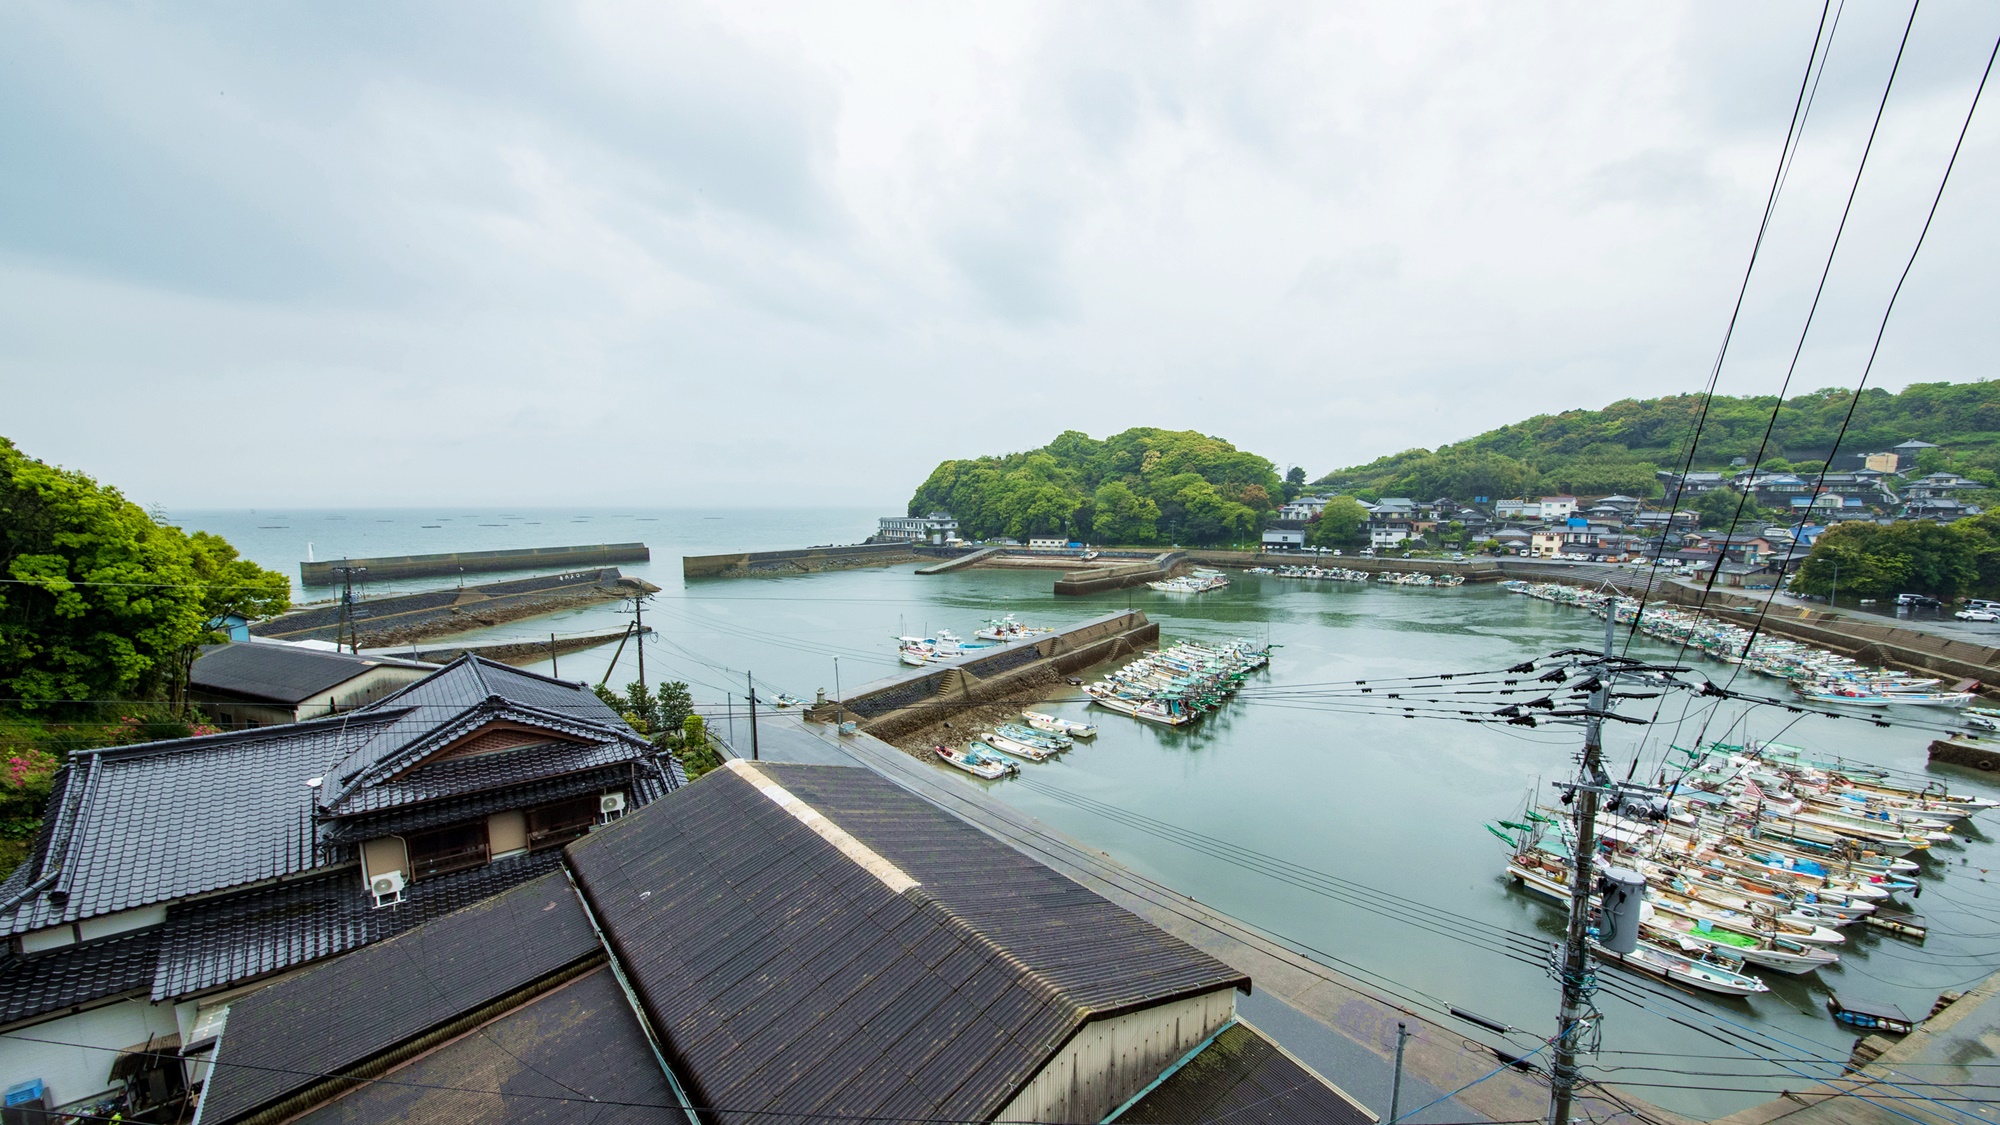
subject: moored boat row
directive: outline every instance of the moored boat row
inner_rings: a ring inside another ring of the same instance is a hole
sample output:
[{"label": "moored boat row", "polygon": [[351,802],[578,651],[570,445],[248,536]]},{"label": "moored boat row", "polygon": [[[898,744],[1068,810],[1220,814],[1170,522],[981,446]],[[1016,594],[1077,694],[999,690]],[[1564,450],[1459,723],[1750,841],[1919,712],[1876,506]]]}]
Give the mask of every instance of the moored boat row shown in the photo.
[{"label": "moored boat row", "polygon": [[[1593,865],[1634,871],[1646,880],[1637,953],[1620,957],[1601,950],[1598,955],[1623,967],[1717,994],[1742,996],[1765,990],[1751,969],[1803,974],[1839,963],[1844,928],[1885,913],[1884,930],[1922,940],[1923,921],[1907,911],[1883,909],[1896,893],[1918,893],[1917,864],[1904,855],[1954,840],[1951,826],[2000,802],[1948,792],[1940,785],[1896,786],[1878,770],[1852,770],[1833,763],[1815,763],[1796,746],[1715,744],[1692,753],[1668,799],[1645,820],[1601,813]],[[1574,823],[1567,809],[1529,808],[1520,820],[1488,827],[1513,847],[1505,871],[1527,889],[1566,908],[1573,876]]]}]

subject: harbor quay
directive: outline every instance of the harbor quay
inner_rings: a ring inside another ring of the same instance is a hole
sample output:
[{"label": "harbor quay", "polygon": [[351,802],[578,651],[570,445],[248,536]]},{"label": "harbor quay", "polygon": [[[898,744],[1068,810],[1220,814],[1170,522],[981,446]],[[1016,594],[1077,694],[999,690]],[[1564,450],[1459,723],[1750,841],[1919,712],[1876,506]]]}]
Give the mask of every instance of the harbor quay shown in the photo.
[{"label": "harbor quay", "polygon": [[809,721],[825,723],[851,722],[875,737],[911,748],[921,757],[941,730],[983,708],[997,706],[1018,712],[1020,701],[1088,667],[1135,653],[1159,642],[1160,628],[1141,611],[1122,611],[1102,615],[1065,629],[1000,644],[990,652],[949,664],[910,670],[864,684],[841,698],[817,702],[805,711]]}]

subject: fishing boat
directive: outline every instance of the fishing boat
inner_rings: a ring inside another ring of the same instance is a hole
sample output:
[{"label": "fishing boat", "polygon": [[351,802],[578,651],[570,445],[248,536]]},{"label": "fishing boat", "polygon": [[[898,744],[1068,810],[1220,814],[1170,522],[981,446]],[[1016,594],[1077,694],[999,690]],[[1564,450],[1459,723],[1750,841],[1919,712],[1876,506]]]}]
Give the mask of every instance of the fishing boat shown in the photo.
[{"label": "fishing boat", "polygon": [[1831,950],[1779,937],[1746,935],[1717,927],[1708,922],[1658,912],[1650,903],[1641,903],[1641,934],[1663,944],[1693,944],[1705,947],[1721,949],[1740,957],[1747,963],[1793,975],[1801,975],[1840,962],[1840,955]]},{"label": "fishing boat", "polygon": [[1058,751],[1042,746],[1015,741],[997,733],[989,733],[971,744],[1008,756],[1034,762],[1042,762],[1054,756]]},{"label": "fishing boat", "polygon": [[1894,1004],[1883,1002],[1844,1000],[1836,993],[1828,996],[1827,1005],[1830,1013],[1837,1022],[1864,1030],[1885,1032],[1895,1034],[1908,1034],[1914,1030],[1916,1022]]},{"label": "fishing boat", "polygon": [[1031,727],[1042,731],[1065,734],[1074,738],[1095,738],[1098,729],[1093,724],[1068,719],[1036,711],[1022,711],[1022,717]]},{"label": "fishing boat", "polygon": [[1651,942],[1641,940],[1630,955],[1617,953],[1592,940],[1591,949],[1597,957],[1615,965],[1712,993],[1729,996],[1747,996],[1770,991],[1763,981],[1742,971],[1742,961],[1710,949],[1702,953],[1682,953]]},{"label": "fishing boat", "polygon": [[1019,766],[990,749],[981,747],[977,742],[963,749],[940,744],[934,747],[935,754],[947,764],[985,780],[994,780],[1019,772]]},{"label": "fishing boat", "polygon": [[785,693],[780,693],[771,700],[777,708],[787,708],[806,705],[807,701],[802,698]]},{"label": "fishing boat", "polygon": [[1025,625],[1017,621],[1014,615],[1010,614],[1003,617],[989,620],[984,627],[974,632],[977,639],[1001,642],[1021,640],[1051,633],[1052,629],[1041,627]]},{"label": "fishing boat", "polygon": [[1065,734],[1045,732],[1020,724],[1009,723],[998,726],[995,732],[1017,741],[1039,745],[1054,751],[1069,749],[1073,744],[1072,738]]}]

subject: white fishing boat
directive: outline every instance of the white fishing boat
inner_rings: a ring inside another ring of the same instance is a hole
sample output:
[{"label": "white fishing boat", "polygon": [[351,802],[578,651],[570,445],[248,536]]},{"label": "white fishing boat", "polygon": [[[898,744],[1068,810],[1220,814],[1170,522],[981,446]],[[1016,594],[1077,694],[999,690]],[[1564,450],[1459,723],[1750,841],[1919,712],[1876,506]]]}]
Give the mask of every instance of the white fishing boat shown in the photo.
[{"label": "white fishing boat", "polygon": [[1032,727],[1038,730],[1069,735],[1074,738],[1094,738],[1098,732],[1096,726],[1086,722],[1081,722],[1035,711],[1022,711],[1022,717]]},{"label": "white fishing boat", "polygon": [[941,744],[934,747],[935,754],[947,764],[985,780],[994,780],[1019,772],[1019,766],[989,749],[982,749],[975,743],[964,750]]},{"label": "white fishing boat", "polygon": [[1005,755],[1033,762],[1042,762],[1054,756],[1058,751],[1041,746],[1017,741],[997,733],[989,733],[972,742],[974,746],[981,746]]},{"label": "white fishing boat", "polygon": [[1073,745],[1073,739],[1065,734],[1040,731],[1028,726],[1020,724],[1008,723],[995,727],[995,733],[1005,736],[1015,741],[1041,746],[1052,751],[1066,750]]},{"label": "white fishing boat", "polygon": [[1746,996],[1770,991],[1763,981],[1740,970],[1741,960],[1727,958],[1710,949],[1705,955],[1679,952],[1651,942],[1640,941],[1632,954],[1617,954],[1594,941],[1590,945],[1597,957],[1613,964],[1708,992],[1730,996]]}]

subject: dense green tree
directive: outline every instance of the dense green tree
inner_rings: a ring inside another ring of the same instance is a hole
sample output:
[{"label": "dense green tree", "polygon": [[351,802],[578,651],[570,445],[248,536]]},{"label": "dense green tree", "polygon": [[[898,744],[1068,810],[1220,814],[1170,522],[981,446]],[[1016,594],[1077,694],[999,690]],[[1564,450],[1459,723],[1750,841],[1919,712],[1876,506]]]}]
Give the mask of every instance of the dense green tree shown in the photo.
[{"label": "dense green tree", "polygon": [[1285,473],[1283,488],[1283,496],[1286,501],[1294,500],[1303,492],[1307,477],[1305,469],[1299,466],[1293,466]]},{"label": "dense green tree", "polygon": [[920,515],[937,509],[951,512],[969,538],[1062,534],[1137,545],[1177,542],[1193,545],[1227,542],[1253,534],[1285,489],[1269,461],[1197,432],[1140,428],[1099,440],[1068,430],[1040,450],[941,463],[913,495],[908,511]]},{"label": "dense green tree", "polygon": [[[1643,497],[1658,495],[1653,469],[1681,467],[1702,406],[1702,396],[1689,394],[1648,400],[1623,400],[1599,410],[1572,410],[1511,424],[1436,450],[1410,450],[1326,475],[1320,482],[1358,495],[1364,487],[1380,494],[1468,500],[1476,495],[1509,496],[1531,489],[1597,495],[1616,491]],[[1827,462],[1852,404],[1853,418],[1838,446],[1844,468],[1846,455],[1882,451],[1913,437],[1947,447],[1918,457],[1921,471],[2000,470],[2000,380],[1955,384],[1913,384],[1896,393],[1869,389],[1856,404],[1851,390],[1832,388],[1784,399],[1764,455],[1766,463]],[[1692,463],[1695,469],[1722,469],[1735,457],[1755,458],[1778,401],[1774,396],[1740,397],[1718,396],[1711,402]],[[1449,482],[1443,491],[1420,486],[1451,480],[1446,472],[1455,459],[1489,454],[1512,459],[1530,471],[1517,486],[1476,493],[1471,482]]]},{"label": "dense green tree", "polygon": [[1838,589],[1857,596],[1884,597],[1907,592],[1928,594],[1946,599],[1992,587],[2000,573],[2000,549],[1991,530],[1994,525],[1964,519],[1948,526],[1926,521],[1898,521],[1887,526],[1859,521],[1837,524],[1821,535],[1791,584],[1800,594],[1827,595],[1838,582]]},{"label": "dense green tree", "polygon": [[1307,545],[1319,548],[1349,550],[1365,546],[1368,541],[1367,523],[1369,514],[1362,504],[1350,497],[1334,497],[1308,527]]},{"label": "dense green tree", "polygon": [[1689,499],[1683,503],[1682,509],[1700,514],[1702,528],[1715,531],[1759,530],[1776,519],[1773,513],[1761,507],[1752,499],[1731,489],[1718,489]]},{"label": "dense green tree", "polygon": [[1138,496],[1123,480],[1111,480],[1098,487],[1093,502],[1094,516],[1091,534],[1096,541],[1107,544],[1151,544],[1157,542],[1157,525],[1160,513],[1159,507],[1153,500]]},{"label": "dense green tree", "polygon": [[25,709],[45,709],[67,701],[175,697],[198,645],[222,639],[212,625],[228,611],[254,618],[282,610],[289,602],[289,579],[241,559],[223,539],[205,534],[190,535],[154,519],[120,494],[79,472],[54,467],[20,453],[12,443],[0,437],[0,574],[10,581],[0,585],[0,686]]}]

